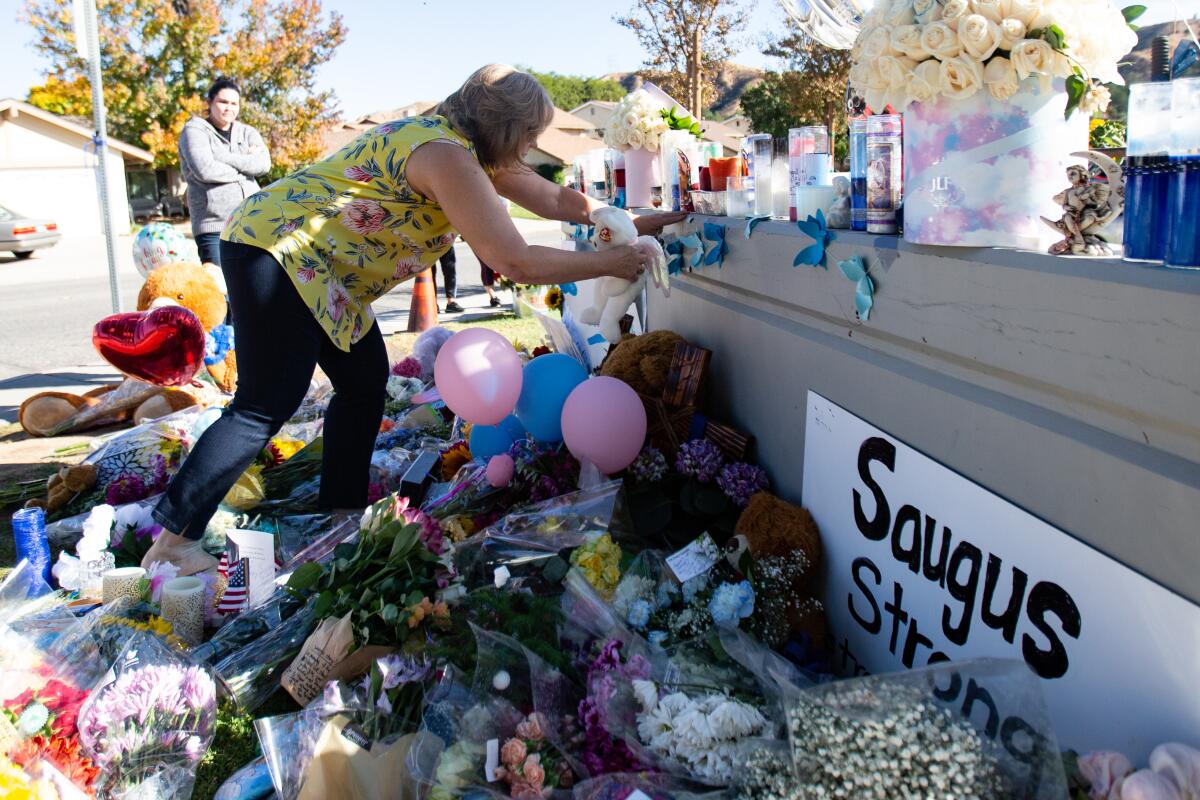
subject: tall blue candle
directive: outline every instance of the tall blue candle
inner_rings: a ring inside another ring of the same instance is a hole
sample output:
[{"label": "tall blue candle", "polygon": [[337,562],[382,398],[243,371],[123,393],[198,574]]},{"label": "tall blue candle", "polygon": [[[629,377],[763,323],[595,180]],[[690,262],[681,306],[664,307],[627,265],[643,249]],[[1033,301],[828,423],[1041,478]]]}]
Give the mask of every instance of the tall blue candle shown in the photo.
[{"label": "tall blue candle", "polygon": [[51,560],[45,525],[45,516],[42,508],[24,508],[13,514],[11,525],[15,545],[17,561],[26,560],[42,578],[48,587],[51,580]]},{"label": "tall blue candle", "polygon": [[1167,215],[1170,222],[1164,258],[1164,266],[1200,270],[1200,151],[1200,78],[1185,78],[1172,81],[1172,137],[1170,161],[1174,171],[1170,178]]},{"label": "tall blue candle", "polygon": [[864,117],[849,120],[849,140],[851,195],[851,226],[853,230],[866,231],[867,227],[867,122]]},{"label": "tall blue candle", "polygon": [[1167,237],[1165,233],[1168,193],[1172,169],[1168,158],[1171,136],[1171,83],[1142,83],[1130,87],[1127,145],[1127,157],[1125,161],[1124,259],[1131,261],[1162,261]]}]

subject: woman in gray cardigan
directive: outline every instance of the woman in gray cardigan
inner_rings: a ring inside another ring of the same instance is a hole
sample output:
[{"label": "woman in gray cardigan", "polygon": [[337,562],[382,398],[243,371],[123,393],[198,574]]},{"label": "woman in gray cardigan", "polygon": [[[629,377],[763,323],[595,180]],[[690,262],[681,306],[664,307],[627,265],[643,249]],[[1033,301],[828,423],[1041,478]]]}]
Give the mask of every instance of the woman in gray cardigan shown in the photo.
[{"label": "woman in gray cardigan", "polygon": [[207,119],[194,117],[185,124],[179,141],[179,153],[183,176],[187,183],[188,203],[194,237],[202,262],[220,265],[219,238],[228,217],[245,199],[261,188],[254,179],[268,172],[271,166],[269,152],[260,134],[252,127],[236,121],[240,106],[240,90],[232,80],[220,77],[208,90],[209,112]]}]

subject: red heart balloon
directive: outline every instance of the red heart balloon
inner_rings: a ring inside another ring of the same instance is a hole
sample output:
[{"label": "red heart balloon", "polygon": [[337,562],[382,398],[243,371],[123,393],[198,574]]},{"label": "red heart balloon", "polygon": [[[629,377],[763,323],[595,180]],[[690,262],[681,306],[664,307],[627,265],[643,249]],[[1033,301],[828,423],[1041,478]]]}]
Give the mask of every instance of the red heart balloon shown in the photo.
[{"label": "red heart balloon", "polygon": [[203,364],[205,348],[205,331],[196,316],[189,310],[180,306],[166,306],[147,311],[110,315],[94,325],[92,343],[102,357],[118,370],[135,379],[161,386],[180,386],[189,383]]}]

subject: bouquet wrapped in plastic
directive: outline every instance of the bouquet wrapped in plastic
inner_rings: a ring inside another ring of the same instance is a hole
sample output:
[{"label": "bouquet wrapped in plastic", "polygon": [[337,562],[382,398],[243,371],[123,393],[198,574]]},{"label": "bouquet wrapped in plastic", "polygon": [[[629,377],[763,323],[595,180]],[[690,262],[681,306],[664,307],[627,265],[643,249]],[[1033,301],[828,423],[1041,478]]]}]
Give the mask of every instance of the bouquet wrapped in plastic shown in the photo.
[{"label": "bouquet wrapped in plastic", "polygon": [[[281,675],[300,651],[319,621],[310,600],[304,607],[256,638],[220,658],[213,668],[238,706],[248,714],[257,708],[279,688]],[[284,599],[279,599],[280,605],[263,616],[255,616],[244,629],[231,631],[226,638],[201,652],[201,658],[216,658],[230,646],[271,621],[276,613],[286,608]]]},{"label": "bouquet wrapped in plastic", "polygon": [[190,797],[195,768],[213,740],[216,717],[216,684],[207,669],[191,664],[167,648],[153,636],[139,635],[129,642],[104,682],[95,687],[79,712],[78,727],[83,749],[101,771],[96,781],[100,796],[128,798]]}]

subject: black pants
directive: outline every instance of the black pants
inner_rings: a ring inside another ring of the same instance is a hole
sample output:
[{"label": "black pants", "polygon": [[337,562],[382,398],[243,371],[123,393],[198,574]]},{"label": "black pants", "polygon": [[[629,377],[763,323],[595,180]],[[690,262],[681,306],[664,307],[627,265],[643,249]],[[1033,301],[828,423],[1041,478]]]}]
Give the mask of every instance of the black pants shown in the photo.
[{"label": "black pants", "polygon": [[211,263],[221,267],[220,244],[220,233],[199,233],[194,235],[194,239],[198,252],[199,259],[201,263]]},{"label": "black pants", "polygon": [[457,294],[456,257],[455,251],[453,245],[439,260],[444,280],[444,290],[445,296],[448,301],[456,300]]},{"label": "black pants", "polygon": [[496,282],[496,274],[488,265],[481,261],[480,262],[481,280],[483,285],[486,287],[493,287]]},{"label": "black pants", "polygon": [[370,461],[384,406],[389,364],[382,335],[376,323],[347,353],[338,349],[315,319],[279,263],[266,250],[222,241],[223,270],[237,322],[236,352],[239,374],[236,396],[219,419],[198,440],[152,515],[166,529],[192,539],[200,538],[226,492],[302,403],[316,364],[321,366],[335,390],[325,417],[323,455],[319,501],[322,508],[358,508],[366,505]]}]

